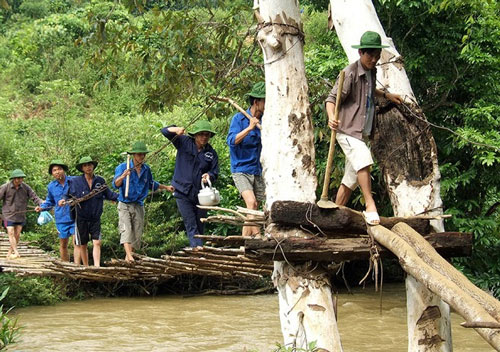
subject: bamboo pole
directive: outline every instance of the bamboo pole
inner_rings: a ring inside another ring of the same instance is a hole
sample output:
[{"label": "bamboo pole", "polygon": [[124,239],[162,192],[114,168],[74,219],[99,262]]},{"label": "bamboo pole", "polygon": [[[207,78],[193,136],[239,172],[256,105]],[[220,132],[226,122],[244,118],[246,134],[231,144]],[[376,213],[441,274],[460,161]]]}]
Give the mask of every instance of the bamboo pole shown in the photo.
[{"label": "bamboo pole", "polygon": [[[252,117],[242,108],[235,102],[230,98],[218,96],[211,96],[210,98],[217,101],[227,102],[231,104],[232,105],[246,117],[250,120]],[[256,128],[262,129],[262,128],[259,122],[256,126],[258,127]]]}]

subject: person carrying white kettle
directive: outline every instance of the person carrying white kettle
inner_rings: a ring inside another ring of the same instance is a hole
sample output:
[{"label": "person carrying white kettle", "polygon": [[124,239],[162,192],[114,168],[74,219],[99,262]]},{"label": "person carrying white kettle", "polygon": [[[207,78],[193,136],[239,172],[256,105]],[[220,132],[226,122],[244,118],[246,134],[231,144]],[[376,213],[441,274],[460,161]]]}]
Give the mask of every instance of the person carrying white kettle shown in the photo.
[{"label": "person carrying white kettle", "polygon": [[196,207],[199,203],[198,196],[203,184],[208,182],[215,183],[219,173],[218,157],[217,153],[209,143],[210,140],[215,134],[210,122],[202,120],[195,123],[192,130],[185,136],[185,128],[173,125],[165,127],[161,130],[164,136],[170,140],[177,150],[176,161],[173,178],[171,183],[175,190],[173,194],[176,200],[178,209],[183,219],[190,245],[193,248],[203,245],[203,241],[193,236],[198,235],[204,234],[204,226],[200,219],[207,216],[207,211]]}]

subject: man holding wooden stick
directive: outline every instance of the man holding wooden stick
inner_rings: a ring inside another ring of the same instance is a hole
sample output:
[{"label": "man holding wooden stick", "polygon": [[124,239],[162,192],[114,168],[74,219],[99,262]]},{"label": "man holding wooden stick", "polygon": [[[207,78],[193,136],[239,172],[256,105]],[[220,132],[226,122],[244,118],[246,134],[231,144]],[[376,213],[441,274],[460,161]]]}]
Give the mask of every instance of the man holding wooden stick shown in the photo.
[{"label": "man holding wooden stick", "polygon": [[[112,201],[116,201],[119,196],[108,188],[103,177],[95,174],[95,169],[99,163],[88,156],[83,156],[76,165],[76,169],[83,175],[74,177],[69,180],[69,186],[67,192],[57,204],[62,207],[67,204],[74,205],[71,210],[71,216],[75,223],[75,232],[74,237],[76,249],[74,253],[76,265],[81,263],[85,266],[89,266],[88,247],[88,242],[92,239],[94,266],[100,267],[101,249],[101,216],[103,212],[103,204],[105,199]],[[73,203],[78,200],[78,203]]]},{"label": "man holding wooden stick", "polygon": [[[260,160],[262,147],[261,140],[260,122],[264,114],[265,102],[265,82],[258,82],[253,87],[250,93],[247,94],[250,105],[246,113],[239,112],[233,116],[227,138],[227,143],[230,150],[231,170],[233,179],[236,186],[245,202],[247,208],[255,210],[258,209],[259,203],[265,200],[265,184],[262,175],[262,167]],[[255,236],[260,234],[260,228],[257,226],[243,226],[242,233],[243,236]]]},{"label": "man holding wooden stick", "polygon": [[338,131],[336,138],[346,157],[345,170],[341,185],[338,191],[335,203],[339,205],[345,205],[348,201],[352,192],[359,184],[365,200],[366,209],[363,213],[368,225],[376,225],[380,222],[376,205],[371,193],[371,185],[370,170],[373,160],[367,142],[371,135],[373,130],[375,115],[374,97],[385,98],[396,104],[402,103],[403,99],[399,96],[376,88],[376,65],[381,55],[382,48],[389,47],[381,44],[381,38],[379,34],[368,30],[361,36],[360,44],[351,46],[358,49],[360,59],[345,68],[345,79],[341,94],[340,122],[335,120],[335,107],[337,94],[338,80],[326,100],[326,108],[330,128]]},{"label": "man holding wooden stick", "polygon": [[115,175],[113,181],[113,186],[119,190],[118,204],[120,243],[123,244],[126,255],[125,260],[130,262],[135,261],[132,254],[134,250],[140,249],[142,236],[144,227],[144,218],[145,214],[144,205],[144,200],[147,196],[150,190],[164,189],[173,192],[174,188],[171,186],[167,186],[154,181],[150,167],[144,163],[145,157],[148,152],[145,142],[137,141],[133,145],[131,150],[127,152],[127,162],[119,165],[115,170]]}]

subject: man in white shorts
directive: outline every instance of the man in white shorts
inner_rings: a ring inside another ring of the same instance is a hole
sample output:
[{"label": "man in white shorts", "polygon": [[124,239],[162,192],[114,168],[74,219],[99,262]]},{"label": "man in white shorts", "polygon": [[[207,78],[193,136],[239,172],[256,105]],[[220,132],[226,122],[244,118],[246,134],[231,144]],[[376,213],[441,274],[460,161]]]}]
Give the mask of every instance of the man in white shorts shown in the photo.
[{"label": "man in white shorts", "polygon": [[359,45],[351,46],[358,49],[360,59],[344,68],[345,78],[342,90],[339,122],[335,121],[334,116],[337,93],[338,79],[326,100],[326,108],[330,128],[338,131],[337,139],[346,157],[345,173],[340,187],[337,193],[336,204],[345,205],[348,201],[352,192],[359,184],[365,200],[366,209],[363,213],[368,224],[376,225],[380,222],[376,205],[371,193],[371,187],[370,168],[373,162],[370,150],[366,143],[371,135],[374,125],[375,113],[374,96],[387,99],[394,103],[399,104],[403,101],[401,97],[376,88],[376,64],[380,58],[382,48],[389,47],[381,44],[381,39],[379,33],[368,31],[362,35]]}]

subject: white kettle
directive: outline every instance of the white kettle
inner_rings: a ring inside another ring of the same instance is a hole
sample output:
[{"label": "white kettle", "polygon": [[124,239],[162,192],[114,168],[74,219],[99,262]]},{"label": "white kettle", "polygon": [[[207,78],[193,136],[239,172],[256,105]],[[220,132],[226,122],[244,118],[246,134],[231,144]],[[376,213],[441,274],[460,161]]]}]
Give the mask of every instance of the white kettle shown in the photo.
[{"label": "white kettle", "polygon": [[202,179],[201,183],[201,187],[202,187],[198,195],[199,204],[203,206],[214,206],[219,204],[220,202],[220,195],[219,191],[214,188],[216,187],[212,187],[211,183],[209,178],[207,179],[208,183],[208,186],[205,186]]}]

